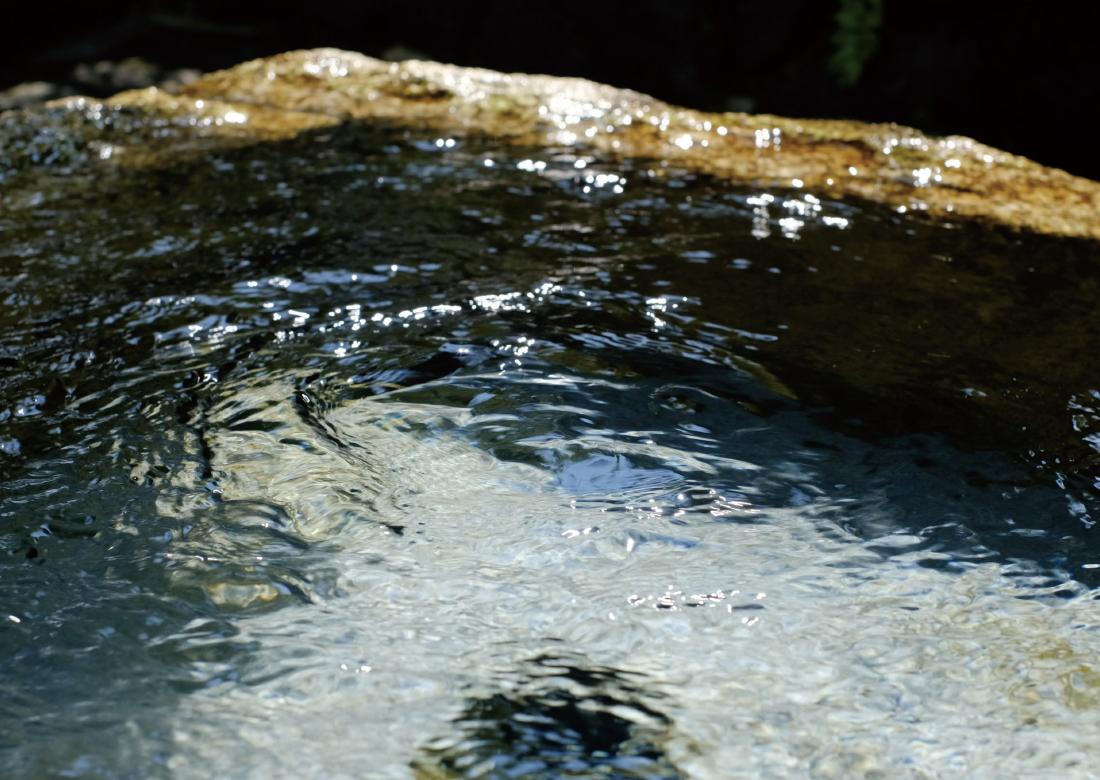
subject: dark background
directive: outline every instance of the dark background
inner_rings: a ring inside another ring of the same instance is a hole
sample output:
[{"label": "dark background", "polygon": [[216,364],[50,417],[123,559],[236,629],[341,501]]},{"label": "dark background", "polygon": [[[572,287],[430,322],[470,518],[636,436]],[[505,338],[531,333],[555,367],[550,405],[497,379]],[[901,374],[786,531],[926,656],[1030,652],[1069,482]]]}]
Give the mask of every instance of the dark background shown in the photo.
[{"label": "dark background", "polygon": [[1100,179],[1100,160],[1093,131],[1100,94],[1097,60],[1099,11],[1062,2],[1011,0],[995,4],[970,0],[728,0],[721,2],[651,0],[557,3],[330,0],[314,3],[284,0],[99,0],[95,2],[9,3],[0,12],[4,38],[0,53],[0,89],[30,81],[50,82],[37,93],[46,97],[75,92],[103,97],[129,85],[126,74],[94,63],[141,56],[157,78],[177,77],[174,68],[209,70],[294,48],[334,46],[395,59],[413,55],[469,66],[579,76],[646,92],[672,103],[710,110],[745,110],[792,116],[894,121],[937,134],[961,134],[1079,175]]}]

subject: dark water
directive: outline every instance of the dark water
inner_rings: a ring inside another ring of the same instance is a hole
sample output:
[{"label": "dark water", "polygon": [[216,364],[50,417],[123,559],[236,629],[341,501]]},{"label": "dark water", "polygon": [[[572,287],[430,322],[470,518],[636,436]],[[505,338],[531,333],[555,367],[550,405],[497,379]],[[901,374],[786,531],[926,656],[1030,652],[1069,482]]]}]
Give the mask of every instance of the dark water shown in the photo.
[{"label": "dark water", "polygon": [[1094,366],[1100,252],[1094,245],[966,225],[942,225],[866,204],[826,202],[797,190],[739,189],[646,163],[611,167],[571,150],[520,150],[344,128],[282,144],[219,152],[160,171],[126,172],[86,159],[48,138],[0,186],[0,755],[5,777],[1092,777],[1100,768],[1090,738],[1100,723],[1095,465],[1100,385]]}]

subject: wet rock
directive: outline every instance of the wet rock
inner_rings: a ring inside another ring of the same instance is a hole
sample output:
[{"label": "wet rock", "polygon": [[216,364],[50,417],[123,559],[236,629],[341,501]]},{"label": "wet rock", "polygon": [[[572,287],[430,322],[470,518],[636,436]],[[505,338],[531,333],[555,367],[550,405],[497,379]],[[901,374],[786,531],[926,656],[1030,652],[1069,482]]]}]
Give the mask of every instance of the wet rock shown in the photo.
[{"label": "wet rock", "polygon": [[[181,134],[179,143],[137,150],[129,162],[143,166],[164,165],[194,146],[193,135],[201,135],[212,146],[225,137],[237,143],[293,137],[304,130],[351,120],[381,123],[449,134],[487,137],[516,145],[570,146],[611,159],[641,158],[661,161],[664,168],[698,172],[736,183],[794,187],[831,197],[855,196],[939,219],[976,219],[1044,233],[1100,238],[1100,184],[1015,156],[963,137],[934,138],[908,127],[837,120],[798,120],[741,113],[713,114],[671,106],[645,95],[579,79],[512,74],[419,61],[392,63],[332,48],[284,53],[213,73],[183,88],[178,99],[153,88],[116,94],[106,105],[179,120],[195,129]],[[87,104],[74,99],[60,105],[83,111]]]}]

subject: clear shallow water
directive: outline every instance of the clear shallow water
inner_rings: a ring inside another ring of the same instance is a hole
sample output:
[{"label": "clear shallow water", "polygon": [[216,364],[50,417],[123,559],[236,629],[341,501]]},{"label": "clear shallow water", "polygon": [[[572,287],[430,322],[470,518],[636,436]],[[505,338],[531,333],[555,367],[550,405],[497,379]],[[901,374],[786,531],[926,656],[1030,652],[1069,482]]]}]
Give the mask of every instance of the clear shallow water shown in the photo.
[{"label": "clear shallow water", "polygon": [[1096,777],[1100,764],[1091,743],[1100,710],[1094,563],[1090,380],[1088,310],[1097,252],[1090,245],[922,223],[861,204],[827,203],[794,191],[733,189],[654,166],[608,167],[563,151],[511,151],[342,130],[278,146],[223,153],[157,173],[119,173],[87,163],[56,177],[48,167],[11,175],[1,217],[0,616],[0,750],[11,777],[107,777]]}]

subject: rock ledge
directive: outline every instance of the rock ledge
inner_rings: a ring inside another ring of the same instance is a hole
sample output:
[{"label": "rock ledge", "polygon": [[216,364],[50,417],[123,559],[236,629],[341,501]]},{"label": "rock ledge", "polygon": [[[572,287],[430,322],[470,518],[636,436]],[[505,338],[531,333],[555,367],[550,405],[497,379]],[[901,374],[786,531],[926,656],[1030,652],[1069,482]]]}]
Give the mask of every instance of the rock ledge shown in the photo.
[{"label": "rock ledge", "polygon": [[[152,89],[123,92],[104,102],[106,106],[185,121],[183,141],[118,155],[119,164],[158,165],[186,148],[196,148],[194,136],[237,144],[274,140],[345,121],[365,121],[445,134],[490,137],[509,144],[578,148],[607,159],[644,158],[736,183],[801,188],[830,197],[855,196],[941,219],[975,219],[1043,233],[1100,239],[1100,184],[960,137],[933,138],[909,127],[834,120],[801,120],[737,113],[713,114],[671,106],[643,94],[578,79],[502,73],[421,61],[392,63],[332,48],[289,52],[206,75],[174,96]],[[70,97],[52,104],[86,111],[90,100]]]}]

